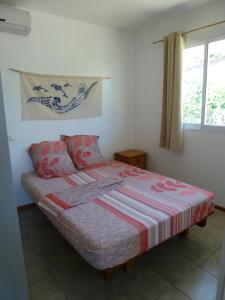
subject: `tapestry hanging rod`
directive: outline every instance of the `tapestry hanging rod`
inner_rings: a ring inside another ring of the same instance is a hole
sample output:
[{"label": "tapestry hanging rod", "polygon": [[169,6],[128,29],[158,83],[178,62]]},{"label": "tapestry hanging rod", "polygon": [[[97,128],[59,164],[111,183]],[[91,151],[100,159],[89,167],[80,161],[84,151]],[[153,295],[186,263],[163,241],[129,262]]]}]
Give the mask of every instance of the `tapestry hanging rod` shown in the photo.
[{"label": "tapestry hanging rod", "polygon": [[[214,23],[204,26],[193,29],[182,33],[182,35],[188,34],[193,32],[201,30],[207,28],[211,27],[225,23],[225,20],[222,21]],[[155,41],[152,43],[155,44],[163,42],[163,39]]]},{"label": "tapestry hanging rod", "polygon": [[45,74],[35,73],[24,71],[17,69],[9,68],[10,71],[18,72],[19,73],[23,73],[36,75],[49,76],[69,77],[76,77],[91,78],[106,79],[111,79],[111,77],[103,76],[93,76],[89,75],[91,76],[74,75],[61,75]]}]

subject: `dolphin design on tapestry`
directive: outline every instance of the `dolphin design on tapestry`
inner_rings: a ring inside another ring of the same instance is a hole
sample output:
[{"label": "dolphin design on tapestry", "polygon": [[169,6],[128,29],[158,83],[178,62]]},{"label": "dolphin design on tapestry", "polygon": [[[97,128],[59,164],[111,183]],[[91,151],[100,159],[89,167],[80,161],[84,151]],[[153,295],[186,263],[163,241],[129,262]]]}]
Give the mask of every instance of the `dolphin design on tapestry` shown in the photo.
[{"label": "dolphin design on tapestry", "polygon": [[[54,83],[51,86],[54,90],[60,93],[59,97],[56,96],[48,96],[30,97],[27,101],[27,103],[39,103],[49,108],[58,114],[62,114],[67,112],[73,110],[84,102],[87,98],[93,88],[97,83],[98,85],[98,81],[94,81],[88,88],[85,83],[81,84],[80,85],[78,94],[72,98],[70,102],[64,105],[61,105],[62,101],[60,97],[61,96],[68,99],[69,98],[65,90],[63,90],[67,87],[73,87],[69,84],[64,84],[64,86],[59,85]],[[33,87],[33,90],[40,91],[45,93],[49,92],[49,91],[40,85]]]}]

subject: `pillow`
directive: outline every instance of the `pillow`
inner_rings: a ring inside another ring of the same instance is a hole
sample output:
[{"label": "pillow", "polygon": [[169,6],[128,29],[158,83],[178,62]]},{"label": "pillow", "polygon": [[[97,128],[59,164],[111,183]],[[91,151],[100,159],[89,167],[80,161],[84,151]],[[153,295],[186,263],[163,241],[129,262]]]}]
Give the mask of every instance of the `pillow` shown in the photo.
[{"label": "pillow", "polygon": [[61,177],[72,174],[76,171],[75,167],[67,151],[67,147],[66,143],[62,141],[58,141],[52,142],[45,141],[37,144],[32,144],[29,149],[29,153],[31,157],[35,172],[37,176],[47,179],[55,177]]},{"label": "pillow", "polygon": [[104,158],[101,153],[98,144],[98,136],[90,135],[81,135],[69,136],[61,135],[61,139],[66,142],[68,150],[69,153],[74,163],[78,169],[81,169],[92,166],[97,163],[103,162]]}]

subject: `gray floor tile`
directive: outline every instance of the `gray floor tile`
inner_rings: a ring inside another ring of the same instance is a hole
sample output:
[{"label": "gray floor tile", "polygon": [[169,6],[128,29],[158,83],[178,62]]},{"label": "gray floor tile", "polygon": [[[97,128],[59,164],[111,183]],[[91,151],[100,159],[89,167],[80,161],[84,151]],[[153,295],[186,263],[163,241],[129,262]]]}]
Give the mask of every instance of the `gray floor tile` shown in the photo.
[{"label": "gray floor tile", "polygon": [[88,296],[92,292],[96,290],[101,286],[103,282],[106,284],[109,282],[104,282],[103,278],[100,275],[98,271],[94,269],[88,264],[84,261],[76,262],[74,265],[73,262],[68,260],[65,264],[61,263],[55,268],[54,272],[54,276],[56,279],[67,298],[72,300],[74,299],[79,300],[84,298]]},{"label": "gray floor tile", "polygon": [[210,226],[212,226],[216,228],[224,231],[225,229],[225,214],[223,213],[219,213],[215,215],[210,218],[208,224]]},{"label": "gray floor tile", "polygon": [[92,291],[81,300],[85,300],[125,300],[129,300],[128,296],[123,292],[121,290],[120,286],[117,285],[112,283],[113,282],[103,282],[102,285],[99,286],[97,290],[95,289]]},{"label": "gray floor tile", "polygon": [[215,211],[213,215],[211,216],[216,216],[214,215],[219,214],[224,213],[220,211],[222,210],[216,209],[215,209]]},{"label": "gray floor tile", "polygon": [[194,229],[190,231],[189,235],[189,239],[199,242],[200,242],[212,250],[216,250],[217,248],[221,247],[223,239],[223,231],[211,226],[207,225],[207,226],[203,228],[197,226],[196,225]]},{"label": "gray floor tile", "polygon": [[198,265],[202,263],[208,257],[213,253],[210,249],[203,244],[198,241],[189,239],[187,236],[187,238],[177,237],[177,238],[169,240],[167,244],[169,248],[173,250],[178,254],[186,258],[192,262],[193,264]]},{"label": "gray floor tile", "polygon": [[199,266],[203,269],[211,273],[216,276],[218,276],[219,269],[220,267],[221,255],[221,251],[219,250],[212,255],[203,263]]},{"label": "gray floor tile", "polygon": [[27,237],[25,233],[24,233],[22,229],[21,232],[22,243],[24,256],[25,258],[35,255],[36,253],[35,249],[32,243]]},{"label": "gray floor tile", "polygon": [[18,211],[18,215],[20,223],[23,223],[25,221],[31,220],[35,218],[45,218],[45,217],[39,208],[36,205],[27,209],[23,209]]},{"label": "gray floor tile", "polygon": [[195,268],[195,265],[185,258],[178,255],[175,252],[165,248],[158,248],[158,247],[151,250],[144,257],[143,255],[143,260],[142,260],[144,268],[148,267],[152,269],[156,272],[163,278],[167,281],[172,284],[176,283],[179,280],[186,275]]},{"label": "gray floor tile", "polygon": [[152,300],[157,299],[164,293],[165,293],[168,288],[171,287],[170,284],[163,279],[156,273],[152,269],[148,268],[141,268],[140,266],[125,276],[123,280],[118,281],[118,285],[131,300]]},{"label": "gray floor tile", "polygon": [[66,243],[65,240],[60,234],[46,218],[35,218],[35,219],[23,222],[22,224],[22,228],[25,232],[28,237],[32,242],[36,250],[40,252],[46,250],[50,248],[55,248],[61,245],[62,244]]},{"label": "gray floor tile", "polygon": [[81,256],[76,251],[73,247],[68,244],[64,244],[64,245],[55,249],[51,249],[41,252],[40,255],[42,259],[43,262],[47,265],[49,270],[54,274],[58,272],[66,272],[71,266],[75,266],[78,262],[78,264],[82,263],[87,264]]},{"label": "gray floor tile", "polygon": [[53,278],[49,278],[31,287],[29,291],[30,295],[30,300],[68,300],[60,289],[56,282]]},{"label": "gray floor tile", "polygon": [[198,268],[192,272],[184,279],[176,285],[176,287],[193,300],[215,300],[216,291],[217,283],[216,277]]},{"label": "gray floor tile", "polygon": [[191,299],[180,292],[180,291],[173,287],[171,288],[164,294],[159,298],[156,300],[187,300]]},{"label": "gray floor tile", "polygon": [[31,285],[49,277],[50,275],[46,267],[38,255],[33,255],[33,256],[25,258],[25,264],[27,276],[29,284],[30,285]]}]

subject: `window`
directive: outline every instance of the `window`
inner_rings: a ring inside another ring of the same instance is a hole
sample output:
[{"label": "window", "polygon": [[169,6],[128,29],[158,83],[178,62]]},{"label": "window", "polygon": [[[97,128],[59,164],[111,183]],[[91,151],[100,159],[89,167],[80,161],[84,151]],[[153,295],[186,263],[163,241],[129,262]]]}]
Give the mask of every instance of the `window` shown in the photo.
[{"label": "window", "polygon": [[221,126],[225,128],[225,39],[218,39],[213,41],[206,41],[195,46],[184,49],[183,85],[182,98],[183,104],[183,122],[186,127],[193,128],[216,127]]}]

